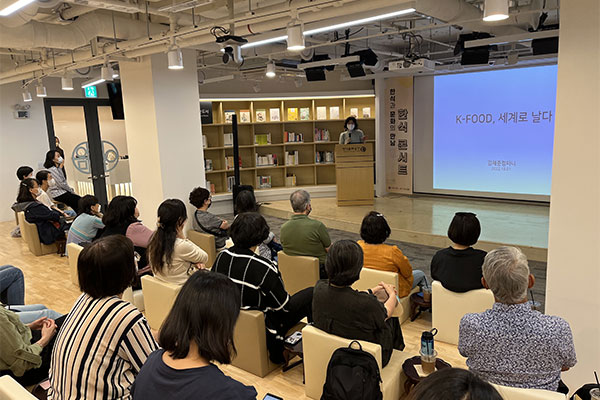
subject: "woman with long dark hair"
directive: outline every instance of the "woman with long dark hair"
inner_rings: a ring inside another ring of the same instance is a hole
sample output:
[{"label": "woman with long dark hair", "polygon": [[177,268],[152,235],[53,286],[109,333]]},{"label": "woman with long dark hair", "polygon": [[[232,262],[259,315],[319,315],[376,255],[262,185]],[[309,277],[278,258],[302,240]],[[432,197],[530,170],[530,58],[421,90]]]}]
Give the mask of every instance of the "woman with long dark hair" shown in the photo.
[{"label": "woman with long dark hair", "polygon": [[48,188],[48,195],[55,200],[66,204],[74,210],[77,210],[80,198],[81,197],[74,193],[74,189],[68,184],[64,170],[64,159],[57,150],[49,150],[46,154],[44,166],[51,174],[54,179],[54,184]]},{"label": "woman with long dark hair", "polygon": [[226,399],[250,400],[256,398],[257,394],[253,387],[244,385],[223,374],[211,361],[216,361],[222,364],[229,364],[235,351],[233,337],[234,327],[240,311],[240,292],[234,283],[224,275],[207,271],[198,271],[187,280],[179,293],[169,314],[161,327],[159,340],[162,348],[152,353],[142,368],[132,387],[133,399],[155,400],[175,397],[180,400],[203,399],[217,400]]},{"label": "woman with long dark hair", "polygon": [[150,241],[147,252],[150,265],[153,273],[157,278],[167,282],[182,285],[186,282],[190,275],[199,268],[203,268],[208,259],[207,253],[185,237],[183,230],[187,217],[185,204],[180,199],[167,199],[159,206],[157,228]]},{"label": "woman with long dark hair", "polygon": [[35,224],[37,226],[39,238],[41,243],[49,245],[59,241],[59,254],[64,253],[65,232],[69,227],[62,218],[62,214],[55,210],[50,209],[40,202],[36,200],[40,193],[41,189],[37,180],[32,178],[28,178],[21,181],[16,203],[11,207],[14,211],[19,212],[23,211],[27,222]]},{"label": "woman with long dark hair", "polygon": [[141,248],[145,252],[153,232],[152,230],[143,225],[139,218],[139,211],[137,207],[137,200],[130,196],[116,196],[110,202],[102,219],[105,227],[102,237],[104,237],[116,234],[120,234],[125,236],[132,240],[137,252]]}]

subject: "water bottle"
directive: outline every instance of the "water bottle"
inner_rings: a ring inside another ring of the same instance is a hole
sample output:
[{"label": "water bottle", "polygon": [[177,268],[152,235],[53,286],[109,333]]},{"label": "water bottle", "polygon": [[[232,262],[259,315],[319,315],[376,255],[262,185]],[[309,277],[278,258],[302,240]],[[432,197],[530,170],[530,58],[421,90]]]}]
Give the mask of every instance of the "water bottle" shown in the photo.
[{"label": "water bottle", "polygon": [[421,341],[421,355],[428,355],[432,356],[434,353],[434,337],[438,329],[434,328],[430,331],[426,331],[422,332]]}]

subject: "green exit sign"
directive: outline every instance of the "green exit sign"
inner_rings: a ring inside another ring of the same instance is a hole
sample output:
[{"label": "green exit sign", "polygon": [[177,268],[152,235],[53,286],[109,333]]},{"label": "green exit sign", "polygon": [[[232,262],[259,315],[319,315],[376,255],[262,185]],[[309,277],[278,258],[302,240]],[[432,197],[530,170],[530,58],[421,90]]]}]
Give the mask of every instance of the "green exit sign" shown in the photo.
[{"label": "green exit sign", "polygon": [[89,86],[84,88],[85,92],[85,97],[88,98],[96,98],[98,97],[97,92],[97,90],[96,86]]}]

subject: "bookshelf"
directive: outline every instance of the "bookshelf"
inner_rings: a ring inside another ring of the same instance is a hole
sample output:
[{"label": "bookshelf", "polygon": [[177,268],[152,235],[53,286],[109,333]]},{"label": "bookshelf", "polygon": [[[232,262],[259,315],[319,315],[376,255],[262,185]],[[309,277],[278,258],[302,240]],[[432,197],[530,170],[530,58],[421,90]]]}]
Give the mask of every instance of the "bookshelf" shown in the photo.
[{"label": "bookshelf", "polygon": [[373,95],[353,95],[306,98],[227,99],[203,100],[203,107],[210,107],[212,123],[202,123],[202,129],[205,160],[210,160],[211,170],[206,169],[206,180],[213,184],[215,195],[229,192],[234,172],[232,166],[233,149],[229,135],[232,131],[230,120],[232,113],[237,114],[241,184],[252,185],[255,189],[292,187],[292,181],[297,186],[335,185],[335,161],[333,153],[343,126],[344,119],[356,112],[359,128],[365,133],[367,142],[375,143],[375,99]]}]

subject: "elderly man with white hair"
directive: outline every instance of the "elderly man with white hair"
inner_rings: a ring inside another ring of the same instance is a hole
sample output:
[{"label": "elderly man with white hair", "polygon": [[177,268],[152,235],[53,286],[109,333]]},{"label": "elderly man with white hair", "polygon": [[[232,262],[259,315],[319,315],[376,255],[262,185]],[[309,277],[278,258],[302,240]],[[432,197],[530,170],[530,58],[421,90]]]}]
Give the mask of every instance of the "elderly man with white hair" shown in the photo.
[{"label": "elderly man with white hair", "polygon": [[571,329],[566,321],[560,317],[544,315],[537,311],[532,310],[531,305],[527,300],[527,290],[534,285],[535,279],[530,273],[526,257],[517,247],[501,247],[487,254],[482,268],[483,274],[482,283],[484,287],[492,290],[496,301],[493,308],[477,314],[465,314],[460,323],[458,348],[462,356],[467,357],[467,367],[481,377],[495,384],[523,388],[536,388],[562,392],[566,388],[560,380],[561,371],[566,371],[577,363]]}]

